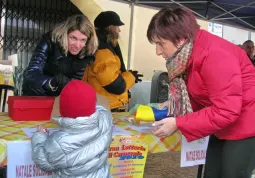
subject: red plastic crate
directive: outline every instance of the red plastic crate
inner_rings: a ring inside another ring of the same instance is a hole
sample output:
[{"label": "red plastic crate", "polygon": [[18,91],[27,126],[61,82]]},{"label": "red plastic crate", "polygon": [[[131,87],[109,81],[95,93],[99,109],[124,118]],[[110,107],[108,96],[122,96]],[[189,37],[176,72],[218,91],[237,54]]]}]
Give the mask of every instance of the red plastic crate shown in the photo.
[{"label": "red plastic crate", "polygon": [[10,117],[15,121],[35,121],[46,120],[50,120],[51,116],[51,114],[54,102],[54,97],[34,96],[9,96],[7,101],[8,105],[8,112]]}]

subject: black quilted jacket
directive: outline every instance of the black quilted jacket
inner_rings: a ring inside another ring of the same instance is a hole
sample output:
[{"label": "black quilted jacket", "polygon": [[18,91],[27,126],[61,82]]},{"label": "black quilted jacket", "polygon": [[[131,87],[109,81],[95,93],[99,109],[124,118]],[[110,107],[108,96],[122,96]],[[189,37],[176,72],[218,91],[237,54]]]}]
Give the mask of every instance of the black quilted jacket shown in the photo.
[{"label": "black quilted jacket", "polygon": [[94,56],[90,56],[80,57],[73,55],[69,54],[66,56],[63,50],[58,43],[52,42],[50,33],[46,33],[42,38],[36,48],[33,54],[30,62],[27,68],[24,72],[24,79],[22,89],[23,95],[32,96],[58,96],[62,89],[60,89],[54,92],[50,91],[45,91],[43,86],[49,79],[53,78],[57,74],[61,73],[71,79],[81,79],[83,75],[85,69],[88,64],[94,61]]}]

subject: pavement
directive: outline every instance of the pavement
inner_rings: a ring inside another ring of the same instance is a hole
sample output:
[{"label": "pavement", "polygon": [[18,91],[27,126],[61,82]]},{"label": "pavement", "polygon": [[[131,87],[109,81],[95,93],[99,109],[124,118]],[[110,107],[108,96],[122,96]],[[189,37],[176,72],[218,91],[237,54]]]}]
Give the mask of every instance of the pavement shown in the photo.
[{"label": "pavement", "polygon": [[[166,152],[162,153],[148,154],[146,165],[145,168],[144,178],[197,178],[197,172],[198,168],[197,166],[181,168],[180,165],[180,153],[182,152]],[[255,170],[254,170],[251,178],[255,178]]]},{"label": "pavement", "polygon": [[180,152],[165,152],[163,153],[158,153],[150,154],[148,155],[146,164],[145,169],[144,178],[196,178],[197,176],[197,172],[198,166],[181,168],[180,165]]}]

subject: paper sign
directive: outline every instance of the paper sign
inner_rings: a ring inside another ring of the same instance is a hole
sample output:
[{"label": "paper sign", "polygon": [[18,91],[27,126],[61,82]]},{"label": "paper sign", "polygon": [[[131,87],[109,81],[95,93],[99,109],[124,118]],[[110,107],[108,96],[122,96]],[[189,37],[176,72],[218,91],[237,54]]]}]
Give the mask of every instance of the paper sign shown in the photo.
[{"label": "paper sign", "polygon": [[18,55],[17,54],[13,54],[13,55],[8,56],[8,61],[11,61],[11,64],[14,68],[14,66],[18,66]]},{"label": "paper sign", "polygon": [[34,163],[31,156],[31,151],[32,153],[31,146],[31,142],[29,141],[12,141],[7,143],[7,158],[8,162],[7,171],[7,177],[10,178],[51,178],[53,174],[49,173],[46,173],[40,170]]},{"label": "paper sign", "polygon": [[208,145],[209,137],[210,136],[195,140],[191,142],[187,142],[186,138],[183,135],[182,137],[182,141],[181,158],[181,167],[185,167],[198,165],[205,164],[206,154],[207,149]]},{"label": "paper sign", "polygon": [[[120,135],[130,135],[132,134],[128,131],[119,127],[120,126],[113,125],[113,136]],[[29,138],[31,138],[36,131],[36,128],[22,128],[22,129]],[[59,131],[59,128],[47,128],[48,132],[49,130],[49,134],[50,136],[53,132],[58,131]]]},{"label": "paper sign", "polygon": [[115,178],[143,178],[144,170],[145,165],[148,152],[148,146],[135,136],[115,136],[111,145],[109,149],[109,152],[108,161],[110,165],[110,172],[112,177]]},{"label": "paper sign", "polygon": [[121,127],[114,125],[113,126],[113,136],[119,135],[123,135],[121,136],[126,135],[131,135],[131,133],[130,132],[126,130],[121,128]]},{"label": "paper sign", "polygon": [[[148,146],[135,136],[115,136],[111,145],[109,149],[109,153],[108,160],[110,167],[110,173],[113,178],[121,178],[125,177],[132,178],[143,178],[144,170],[148,152]],[[7,161],[8,159],[7,168],[7,178],[50,178],[52,177],[51,173],[46,173],[40,170],[33,162],[31,154],[32,150],[30,141],[12,141],[7,143]]]},{"label": "paper sign", "polygon": [[209,32],[220,37],[222,37],[223,33],[223,26],[220,24],[209,22],[208,23],[208,32]]},{"label": "paper sign", "polygon": [[13,67],[10,65],[4,65],[0,64],[0,84],[11,85],[13,86],[14,85],[13,76]]},{"label": "paper sign", "polygon": [[[36,131],[36,128],[22,128],[22,129],[29,138],[31,138]],[[53,132],[58,131],[60,130],[57,128],[47,128],[48,132],[49,130],[49,134],[50,136]]]},{"label": "paper sign", "polygon": [[141,133],[143,133],[152,134],[153,126],[135,126],[133,125],[128,127]]}]

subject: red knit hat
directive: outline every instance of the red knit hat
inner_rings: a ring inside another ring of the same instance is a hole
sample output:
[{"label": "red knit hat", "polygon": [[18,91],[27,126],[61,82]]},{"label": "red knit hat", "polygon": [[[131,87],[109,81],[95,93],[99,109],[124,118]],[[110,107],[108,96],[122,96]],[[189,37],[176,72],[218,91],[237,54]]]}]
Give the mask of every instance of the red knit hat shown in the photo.
[{"label": "red knit hat", "polygon": [[71,80],[63,89],[60,95],[60,113],[62,117],[76,118],[79,117],[89,116],[95,112],[96,108],[96,93],[94,89],[89,85],[86,83],[79,80]]}]

